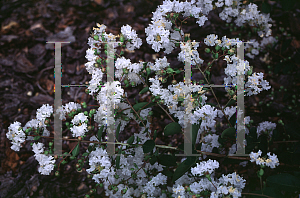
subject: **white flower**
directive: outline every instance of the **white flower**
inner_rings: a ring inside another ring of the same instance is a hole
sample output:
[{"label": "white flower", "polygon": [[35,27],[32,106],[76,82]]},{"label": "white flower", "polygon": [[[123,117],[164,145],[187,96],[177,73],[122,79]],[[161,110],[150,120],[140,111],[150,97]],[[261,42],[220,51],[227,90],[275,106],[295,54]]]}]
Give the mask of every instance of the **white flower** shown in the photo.
[{"label": "white flower", "polygon": [[88,120],[88,118],[87,120],[88,116],[85,116],[84,113],[80,113],[76,115],[75,115],[72,121],[72,124],[75,125],[80,124],[78,123],[83,123]]},{"label": "white flower", "polygon": [[258,127],[257,128],[257,137],[259,137],[260,136],[262,132],[267,132],[269,135],[270,138],[272,135],[273,130],[276,128],[276,123],[268,122],[270,121],[266,121],[261,123],[260,123]]},{"label": "white flower", "polygon": [[43,153],[44,153],[44,144],[39,142],[40,143],[33,143],[32,147],[35,154],[36,155]]},{"label": "white flower", "polygon": [[87,126],[87,125],[88,124],[84,123],[78,126],[74,126],[70,128],[70,132],[71,131],[73,136],[76,137],[83,136],[85,133],[86,132],[88,131]]},{"label": "white flower", "polygon": [[197,175],[201,176],[204,175],[205,172],[209,172],[210,175],[212,173],[214,169],[219,168],[219,162],[218,162],[215,160],[211,160],[209,159],[208,161],[204,162],[197,163],[197,166],[193,168],[191,168],[191,172],[193,175]]},{"label": "white flower", "polygon": [[43,122],[44,122],[44,120],[48,117],[50,117],[53,112],[53,107],[48,104],[43,104],[41,108],[37,109],[36,115],[37,119]]},{"label": "white flower", "polygon": [[[247,96],[256,95],[262,91],[263,90],[267,90],[271,88],[271,86],[268,86],[269,84],[270,83],[265,80],[263,80],[263,74],[262,72],[258,73],[254,72],[251,76],[248,77],[248,81],[245,85],[247,88],[245,92],[249,92],[247,94]],[[262,88],[257,87],[259,86],[262,86]],[[262,81],[259,81],[260,80]],[[252,90],[253,89],[255,90]]]},{"label": "white flower", "polygon": [[218,37],[218,36],[214,34],[212,34],[208,35],[204,40],[204,43],[208,46],[215,46],[215,43]]},{"label": "white flower", "polygon": [[8,131],[9,130],[6,135],[7,138],[12,141],[12,144],[11,149],[16,151],[20,151],[21,145],[25,140],[25,136],[26,136],[22,129],[21,124],[20,122],[16,121],[8,127]]},{"label": "white flower", "polygon": [[53,156],[47,156],[43,154],[37,154],[39,155],[35,155],[36,160],[39,162],[40,166],[38,169],[39,172],[43,175],[50,175],[51,172],[54,168],[55,158],[54,160]]}]

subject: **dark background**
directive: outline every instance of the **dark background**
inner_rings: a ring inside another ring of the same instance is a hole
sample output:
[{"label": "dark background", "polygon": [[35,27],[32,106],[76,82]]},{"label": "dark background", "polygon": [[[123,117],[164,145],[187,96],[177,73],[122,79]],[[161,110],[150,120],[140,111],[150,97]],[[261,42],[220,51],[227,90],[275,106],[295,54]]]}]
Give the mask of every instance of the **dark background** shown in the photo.
[{"label": "dark background", "polygon": [[[105,0],[85,1],[81,0],[67,1],[2,1],[0,13],[1,30],[0,35],[0,157],[1,164],[0,173],[0,197],[83,197],[96,183],[90,179],[86,179],[86,172],[77,173],[73,162],[66,164],[59,178],[55,177],[53,173],[49,176],[40,175],[37,170],[38,162],[34,159],[29,140],[25,143],[18,153],[10,149],[11,143],[6,137],[9,125],[16,121],[21,122],[23,126],[36,116],[36,109],[47,103],[52,105],[54,100],[54,44],[46,45],[46,41],[58,39],[73,40],[72,44],[62,44],[62,84],[85,84],[91,79],[91,75],[87,72],[84,65],[87,61],[85,57],[86,51],[89,47],[87,43],[90,31],[98,23],[107,25],[106,32],[117,35],[123,25],[129,24],[135,29],[138,35],[143,41],[143,45],[133,53],[125,52],[125,57],[131,59],[132,64],[140,60],[154,62],[156,57],[161,59],[164,55],[163,50],[157,54],[146,42],[145,29],[151,21],[152,14],[162,2],[161,0],[138,0],[134,1],[124,0],[109,1]],[[277,123],[278,135],[277,141],[284,140],[297,142],[278,143],[270,146],[270,151],[278,151],[279,161],[285,164],[271,171],[292,171],[292,167],[299,164],[300,145],[298,141],[300,137],[299,128],[299,107],[300,65],[299,60],[300,36],[300,11],[298,1],[255,1],[262,11],[269,14],[275,22],[272,35],[280,38],[278,43],[260,54],[253,59],[246,58],[254,68],[254,72],[263,72],[265,80],[269,81],[272,88],[255,96],[245,97],[246,107],[246,112],[254,121],[254,127],[263,121],[269,121]],[[195,19],[187,19],[188,23],[183,26],[185,33],[190,33],[192,40],[201,41],[200,48],[200,57],[206,61],[211,58],[204,51],[203,39],[209,34],[214,33],[221,37],[225,35],[229,38],[237,37],[240,32],[244,39],[249,39],[246,35],[254,29],[248,27],[231,31],[231,26],[225,26],[225,22],[219,19],[218,14],[211,12],[208,17],[209,21],[201,28],[195,23]],[[151,126],[153,130],[157,129],[158,133],[156,144],[167,144],[171,142],[176,146],[178,142],[184,141],[182,135],[175,135],[171,138],[162,136],[163,128],[172,121],[160,108],[154,107],[154,122]],[[245,191],[255,190],[259,187],[252,164],[248,163],[245,169],[236,162],[224,164],[220,173],[239,171],[247,181]],[[88,105],[97,105],[93,98],[85,93],[85,88],[62,88],[62,96],[63,104],[73,101],[80,102],[86,101]],[[212,84],[222,84],[224,76],[225,61],[220,60],[212,66]],[[135,104],[135,100],[142,102],[150,100],[150,96],[142,97],[138,93],[144,86],[140,84],[137,88],[126,88],[131,104]],[[138,125],[132,120],[121,134],[119,140],[125,140],[138,130]],[[172,68],[183,68],[184,64],[179,62],[176,57],[180,51],[177,49],[167,56]],[[225,105],[228,100],[223,89],[215,88],[215,92],[221,104]],[[193,73],[193,80],[203,79],[198,72]],[[260,60],[269,51],[269,58],[264,62]],[[103,189],[97,187],[96,198],[100,195]],[[70,144],[66,144],[63,148],[67,151],[72,148]],[[211,93],[208,102],[216,103]],[[183,75],[176,77],[177,81],[183,81]],[[281,118],[285,124],[284,128],[278,122]],[[256,33],[252,33],[252,38],[259,39]]]}]

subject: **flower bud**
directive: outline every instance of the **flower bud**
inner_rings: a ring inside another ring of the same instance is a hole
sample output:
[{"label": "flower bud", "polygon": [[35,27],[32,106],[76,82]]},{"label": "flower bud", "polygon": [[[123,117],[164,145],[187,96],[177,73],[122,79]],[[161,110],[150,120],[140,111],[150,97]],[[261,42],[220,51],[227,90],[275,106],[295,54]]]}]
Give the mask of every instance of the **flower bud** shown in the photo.
[{"label": "flower bud", "polygon": [[79,135],[78,140],[81,141],[82,139],[81,135],[80,137]]},{"label": "flower bud", "polygon": [[55,175],[56,176],[58,177],[60,175],[58,170],[57,172],[56,170]]},{"label": "flower bud", "polygon": [[146,68],[147,75],[150,75],[151,73],[151,69],[150,68]]},{"label": "flower bud", "polygon": [[121,33],[120,38],[120,42],[124,42],[124,37]]},{"label": "flower bud", "polygon": [[50,123],[48,119],[47,118],[44,122],[45,125],[48,125]]},{"label": "flower bud", "polygon": [[172,80],[172,82],[170,82],[174,85],[178,83],[177,82],[176,80]]},{"label": "flower bud", "polygon": [[167,68],[166,72],[167,70],[167,73],[173,73],[175,71],[171,68]]},{"label": "flower bud", "polygon": [[210,52],[210,49],[209,48],[205,48],[205,52],[208,53]]},{"label": "flower bud", "polygon": [[163,105],[161,104],[164,104],[164,100],[160,100],[159,103],[159,104]]},{"label": "flower bud", "polygon": [[166,77],[165,79],[164,77],[162,80],[162,83],[166,83],[167,81]]},{"label": "flower bud", "polygon": [[262,170],[261,168],[258,173],[259,177],[263,176],[264,172],[263,168]]},{"label": "flower bud", "polygon": [[127,68],[123,68],[123,70],[124,74],[128,74],[128,69]]}]

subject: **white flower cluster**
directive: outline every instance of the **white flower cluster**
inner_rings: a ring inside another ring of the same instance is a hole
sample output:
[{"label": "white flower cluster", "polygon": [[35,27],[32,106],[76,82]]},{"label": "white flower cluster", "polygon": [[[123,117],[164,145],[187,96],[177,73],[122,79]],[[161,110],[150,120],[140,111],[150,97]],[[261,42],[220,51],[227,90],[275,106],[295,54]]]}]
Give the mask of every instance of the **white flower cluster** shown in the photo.
[{"label": "white flower cluster", "polygon": [[270,135],[268,136],[271,137],[274,129],[276,128],[276,123],[274,123],[267,121],[263,121],[265,122],[260,123],[258,127],[257,128],[257,137],[259,137],[260,136],[262,132],[266,132]]},{"label": "white flower cluster", "polygon": [[96,112],[94,119],[96,123],[101,123],[101,125],[106,125],[106,123],[109,127],[110,125],[114,124],[115,121],[113,116],[114,112],[111,111],[111,107],[115,108],[114,106],[119,104],[121,101],[120,102],[121,97],[124,93],[124,91],[121,87],[119,81],[114,81],[112,82],[106,82],[104,86],[99,93],[97,97],[97,101],[98,100],[100,105],[97,111]]},{"label": "white flower cluster", "polygon": [[[142,82],[138,75],[141,70],[142,70],[143,66],[143,62],[137,63],[131,63],[130,59],[127,59],[123,57],[121,58],[117,58],[115,65],[116,68],[115,73],[115,77],[121,80],[122,76],[126,75],[130,83],[135,81],[135,85],[142,83]],[[128,70],[128,74],[124,74],[123,69],[127,69]],[[146,80],[144,79],[143,79],[144,81]]]},{"label": "white flower cluster", "polygon": [[[158,52],[163,48],[167,49],[164,52],[168,54],[171,53],[174,48],[175,42],[179,41],[180,37],[175,38],[170,35],[170,31],[173,31],[172,27],[172,23],[166,19],[167,13],[173,12],[178,13],[182,13],[183,17],[192,16],[199,19],[196,23],[198,23],[200,27],[204,25],[205,22],[208,18],[204,15],[207,15],[213,8],[213,0],[197,1],[193,0],[190,2],[184,2],[165,0],[162,5],[159,6],[155,12],[153,12],[152,23],[145,30],[147,36],[146,40],[148,44],[152,45],[152,49]],[[258,31],[258,35],[262,37],[265,35],[267,37],[271,35],[271,28],[272,24],[267,23],[272,21],[268,15],[258,13],[261,12],[257,10],[257,5],[251,3],[248,5],[241,5],[241,2],[237,0],[226,0],[224,8],[219,15],[222,20],[226,20],[227,23],[231,22],[232,17],[236,17],[235,23],[240,26],[247,22],[252,26],[256,25],[262,28]],[[215,44],[213,40],[218,39],[211,34],[208,39],[205,40],[205,44],[212,46]],[[223,7],[224,3],[224,0],[219,0],[218,2],[214,2],[216,7]],[[180,32],[183,30],[179,30]]]},{"label": "white flower cluster", "polygon": [[59,119],[62,120],[66,119],[65,114],[71,113],[72,110],[75,109],[73,110],[81,109],[81,105],[78,103],[71,102],[67,103],[56,110],[56,113],[60,115]]},{"label": "white flower cluster", "polygon": [[165,55],[163,58],[159,58],[155,60],[155,64],[154,64],[150,62],[147,63],[147,67],[148,65],[150,69],[156,71],[158,71],[167,67],[169,67],[170,63],[167,62],[167,59]]},{"label": "white flower cluster", "polygon": [[[88,120],[87,118],[88,117],[83,114],[85,113],[80,113],[76,115],[75,115],[72,121],[73,126],[70,129],[74,137],[77,137],[82,136],[88,131],[87,126],[86,122],[85,124],[84,122]],[[79,126],[76,126],[77,125]]]},{"label": "white flower cluster", "polygon": [[20,151],[21,145],[25,140],[26,135],[25,134],[22,129],[21,124],[20,122],[16,121],[8,127],[8,132],[6,133],[6,137],[13,142],[12,143],[11,149],[15,151]]},{"label": "white flower cluster", "polygon": [[[178,101],[180,97],[182,98],[191,92],[195,92],[202,93],[202,86],[200,85],[195,85],[187,86],[182,82],[180,82],[175,85],[169,85],[167,89],[162,88],[158,79],[156,75],[154,80],[154,78],[150,78],[149,81],[153,83],[152,84],[149,88],[149,90],[153,93],[154,97],[159,95],[160,97],[168,107],[171,114],[173,114],[179,119],[179,123],[184,129],[186,126],[186,124],[184,120],[184,114],[187,114],[189,116],[191,124],[199,123],[199,118],[205,114],[202,113],[207,112],[207,115],[211,115],[213,113],[206,109],[211,107],[203,107],[203,108],[202,112],[200,109],[195,110],[195,108],[191,107],[186,109],[186,110],[182,107],[177,107]],[[204,95],[199,96],[202,98],[201,106],[205,104],[205,100],[208,98]],[[193,113],[191,112],[194,108],[195,112]],[[203,127],[205,127],[205,122],[203,122]],[[173,95],[171,91],[175,93]],[[184,113],[182,111],[187,111]]]},{"label": "white flower cluster", "polygon": [[246,53],[245,55],[252,59],[254,58],[254,56],[259,54],[259,50],[265,49],[266,46],[270,44],[276,43],[278,41],[272,36],[268,36],[270,37],[264,37],[261,41],[260,43],[254,39],[249,39],[251,40],[249,41],[253,43],[246,43],[244,48],[245,50],[250,49],[250,52]]},{"label": "white flower cluster", "polygon": [[234,171],[234,173],[226,175],[225,177],[224,173],[220,179],[219,178],[217,190],[218,191],[211,193],[211,198],[217,198],[221,195],[230,195],[235,198],[241,197],[241,194],[242,190],[245,186],[245,184],[246,180],[245,180],[237,174]]},{"label": "white flower cluster", "polygon": [[[101,40],[104,42],[109,42],[116,41],[116,37],[112,33],[108,34],[105,32],[106,26],[102,24],[103,25],[97,24],[98,28],[94,28],[94,38],[89,38],[89,42],[90,48],[86,52],[86,59],[89,61],[85,65],[88,72],[92,74],[92,78],[89,84],[90,84],[88,88],[90,92],[89,94],[92,95],[98,92],[100,87],[100,83],[102,80],[104,73],[99,68],[95,67],[95,63],[97,63],[97,59],[99,59],[98,55],[95,54],[95,50],[100,53],[101,46],[100,48]],[[115,74],[117,78],[121,79],[123,72],[122,68],[127,68],[132,70],[128,72],[128,77],[131,82],[140,83],[142,82],[135,73],[139,73],[142,68],[142,63],[130,64],[130,60],[126,60],[123,58],[117,60],[116,66],[118,66],[120,70],[117,70]],[[138,38],[135,30],[133,30],[131,26],[127,25],[121,27],[121,33],[125,40],[130,40],[130,42],[127,42],[126,46],[128,50],[134,50],[135,48],[139,48],[142,44],[142,39]],[[113,48],[114,49],[110,49],[115,53],[117,49]],[[96,39],[95,41],[95,37],[97,37]]]},{"label": "white flower cluster", "polygon": [[[207,16],[199,16],[200,12],[201,12],[201,8],[196,5],[194,5],[196,0],[192,0],[191,2],[184,2],[165,0],[162,5],[159,6],[155,12],[153,12],[152,23],[145,30],[146,36],[147,36],[146,40],[148,44],[152,45],[152,49],[158,52],[163,48],[167,49],[164,52],[167,54],[171,53],[174,48],[176,42],[178,42],[181,38],[179,34],[173,35],[169,33],[172,31],[172,23],[166,19],[166,12],[175,12],[177,13],[184,12],[183,15],[184,17],[188,16],[193,15],[194,17],[200,19],[196,22],[200,25],[198,26],[203,26],[205,21],[207,20]],[[182,32],[182,30],[179,31]]]},{"label": "white flower cluster", "polygon": [[[155,186],[156,188],[158,185],[162,185],[167,183],[167,176],[164,175],[160,173],[159,174],[151,179],[145,186],[143,192],[146,192],[149,197],[154,197],[154,194],[158,195],[159,194],[161,193],[157,193]],[[155,197],[157,197],[156,195]]]},{"label": "white flower cluster", "polygon": [[[248,77],[248,81],[245,85],[246,89],[245,92],[249,92],[247,94],[247,96],[256,95],[262,91],[263,90],[268,90],[272,87],[267,85],[270,83],[265,80],[263,80],[263,76],[264,74],[262,72],[258,73],[254,72],[251,76]],[[258,87],[261,86],[262,88]]]},{"label": "white flower cluster", "polygon": [[[232,18],[233,17],[237,17],[235,21],[235,22],[237,26],[241,26],[245,23],[249,23],[250,27],[255,25],[261,28],[262,29],[258,31],[258,35],[261,37],[265,36],[267,37],[271,35],[271,31],[270,27],[273,25],[268,23],[272,21],[271,18],[270,20],[269,14],[264,14],[257,10],[258,5],[251,3],[247,5],[241,5],[240,6],[241,2],[237,0],[225,0],[225,5],[230,7],[225,7],[224,9],[219,15],[222,20],[226,20],[227,23],[231,22]],[[236,8],[231,7],[233,3],[234,1],[236,5]]]},{"label": "white flower cluster", "polygon": [[[214,147],[219,148],[220,144],[218,141],[219,135],[213,134],[209,134],[205,136],[204,135],[203,141],[201,147],[201,151],[208,152],[212,152],[212,151]],[[204,160],[206,157],[206,155],[203,155]],[[197,138],[198,141],[201,138]]]},{"label": "white flower cluster", "polygon": [[279,165],[279,161],[277,157],[277,155],[273,154],[272,156],[269,151],[267,154],[269,158],[268,159],[262,158],[260,157],[262,153],[261,149],[260,151],[259,149],[258,153],[251,152],[250,155],[251,162],[256,162],[257,166],[258,165],[268,166],[273,169],[274,168]]},{"label": "white flower cluster", "polygon": [[[201,178],[201,180],[197,182],[193,182],[195,180],[187,181],[186,174],[176,181],[177,189],[174,184],[173,189],[173,193],[179,195],[183,197],[188,197],[188,193],[184,191],[182,184],[187,183],[191,183],[190,188],[193,193],[199,193],[202,191],[208,190],[212,192],[210,197],[218,198],[219,196],[226,195],[231,195],[234,197],[241,197],[241,192],[245,185],[246,180],[245,180],[234,172],[234,173],[226,175],[226,177],[223,173],[222,177],[216,180],[212,177],[210,182],[208,178]],[[215,168],[219,168],[219,163],[214,160],[207,160],[209,161],[204,161],[199,164],[197,162],[197,167],[191,168],[191,172],[193,175],[202,176],[205,174],[212,174]]]},{"label": "white flower cluster", "polygon": [[201,164],[197,163],[197,166],[193,168],[191,168],[191,172],[194,176],[198,175],[196,176],[201,176],[205,174],[206,174],[207,171],[210,175],[215,170],[213,169],[219,168],[219,162],[218,162],[215,160],[210,160],[210,159],[207,161],[201,162],[199,163]]},{"label": "white flower cluster", "polygon": [[114,167],[111,167],[111,163],[110,159],[107,154],[106,150],[104,150],[101,148],[97,147],[96,150],[91,152],[89,156],[89,162],[90,168],[86,170],[87,172],[91,174],[94,170],[95,172],[95,174],[93,174],[93,178],[97,183],[101,183],[99,179],[107,180],[108,179],[114,181],[114,179],[113,175],[115,174],[114,169]]},{"label": "white flower cluster", "polygon": [[132,43],[128,42],[126,45],[127,49],[130,50],[130,51],[135,49],[135,48],[139,49],[142,44],[142,39],[138,38],[135,30],[132,30],[132,27],[127,24],[126,26],[122,26],[121,29],[121,33],[123,34],[124,38],[129,40],[130,38],[131,42]]},{"label": "white flower cluster", "polygon": [[[194,41],[190,43],[193,45],[191,46],[195,49],[190,51],[189,52],[189,56],[191,56],[191,65],[201,64],[205,61],[200,58],[199,59],[199,54],[197,50],[198,46],[199,48],[199,43]],[[178,55],[177,59],[180,61],[185,62],[186,58],[186,53],[185,55],[186,50],[189,50],[190,48],[191,47],[187,44],[185,44],[181,43],[180,45],[181,51]]]},{"label": "white flower cluster", "polygon": [[[21,145],[25,140],[26,134],[23,132],[28,128],[32,128],[36,129],[40,128],[43,129],[43,136],[49,136],[50,132],[46,129],[46,124],[45,126],[44,122],[47,117],[50,117],[53,112],[53,107],[48,104],[44,104],[43,106],[38,109],[37,110],[36,115],[37,119],[33,119],[27,122],[23,128],[21,127],[21,123],[16,121],[8,127],[8,132],[6,135],[8,139],[12,141],[12,144],[11,149],[16,151],[20,151]],[[27,136],[27,140],[32,140],[35,139],[31,136]],[[30,133],[27,135],[30,135],[31,131]]]},{"label": "white flower cluster", "polygon": [[32,147],[35,154],[35,159],[39,162],[40,166],[38,169],[39,173],[41,173],[43,175],[49,175],[54,168],[55,160],[53,157],[54,156],[48,156],[43,154],[44,152],[44,144],[39,142],[40,143],[33,143]]}]

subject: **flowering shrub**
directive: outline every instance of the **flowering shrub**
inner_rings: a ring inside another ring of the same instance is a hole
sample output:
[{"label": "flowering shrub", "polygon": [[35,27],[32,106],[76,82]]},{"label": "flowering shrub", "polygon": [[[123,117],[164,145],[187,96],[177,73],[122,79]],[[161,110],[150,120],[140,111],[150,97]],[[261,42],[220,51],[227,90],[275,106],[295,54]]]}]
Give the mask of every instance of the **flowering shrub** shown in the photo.
[{"label": "flowering shrub", "polygon": [[[105,32],[106,26],[98,24],[88,40],[89,48],[86,53],[86,69],[92,76],[88,90],[89,94],[95,97],[100,107],[89,112],[83,110],[87,108],[85,103],[79,104],[72,102],[63,105],[57,112],[61,120],[73,119],[65,124],[74,137],[78,137],[78,144],[68,153],[72,153],[70,160],[78,158],[80,146],[87,134],[92,134],[88,148],[76,165],[77,170],[81,171],[84,163],[88,162],[90,168],[86,170],[97,184],[105,189],[105,195],[111,197],[187,197],[241,197],[246,180],[235,172],[217,177],[214,171],[220,167],[219,161],[208,159],[208,155],[214,154],[214,148],[222,156],[235,153],[237,145],[232,143],[228,151],[223,144],[229,139],[235,136],[229,132],[236,130],[236,108],[228,105],[222,107],[208,104],[206,94],[208,90],[202,86],[195,83],[188,86],[182,82],[173,81],[166,89],[161,84],[167,83],[166,76],[181,74],[180,70],[171,68],[166,57],[156,59],[155,63],[145,62],[133,63],[128,59],[119,56],[115,62],[115,82],[102,82],[107,69],[104,65],[103,59],[99,56],[102,43],[116,42],[117,36]],[[216,8],[220,8],[219,18],[229,23],[235,18],[234,23],[239,27],[246,23],[257,28],[258,35],[263,38],[260,43],[253,38],[250,43],[246,44],[245,49],[252,49],[245,55],[252,58],[268,45],[277,41],[271,35],[270,16],[257,11],[257,5],[251,3],[247,5],[235,0],[224,0],[212,1],[208,0],[184,2],[166,0],[153,14],[152,23],[144,30],[147,36],[146,41],[156,53],[165,48],[164,53],[169,54],[177,47],[181,47],[177,59],[184,63],[186,51],[191,57],[191,65],[196,66],[203,75],[207,84],[212,63],[222,57],[228,63],[225,72],[224,85],[234,85],[234,87],[224,87],[230,96],[231,101],[236,101],[235,88],[237,81],[236,75],[245,74],[248,79],[245,85],[245,96],[257,95],[264,90],[270,90],[269,83],[263,79],[263,73],[254,73],[248,61],[240,60],[234,53],[241,44],[239,38],[227,38],[223,36],[220,41],[219,35],[210,34],[203,40],[206,46],[205,53],[211,53],[213,60],[208,63],[208,68],[204,69],[202,60],[197,50],[199,43],[190,40],[176,22],[180,13],[185,17],[195,17],[200,27],[205,24],[209,12]],[[167,106],[169,113],[178,119],[178,123],[173,120],[164,130],[164,135],[173,135],[180,132],[189,124],[193,124],[193,150],[203,154],[199,157],[189,156],[182,158],[180,164],[174,155],[167,155],[162,153],[162,149],[173,149],[177,153],[182,152],[181,146],[176,147],[156,145],[155,140],[157,136],[156,131],[151,132],[149,118],[153,113],[150,108],[156,104],[160,107]],[[18,121],[10,125],[7,136],[12,142],[12,149],[18,152],[25,139],[37,141],[42,136],[47,137],[51,135],[47,129],[50,123],[49,119],[53,114],[53,107],[46,104],[37,110],[37,118],[29,121],[23,128]],[[141,127],[140,132],[136,133],[127,140],[115,143],[117,147],[116,152],[122,156],[109,156],[105,146],[100,147],[99,144],[106,144],[102,133],[106,127],[116,124],[117,128],[115,134],[118,140],[119,133],[123,131],[129,120],[135,120]],[[38,171],[44,175],[49,175],[56,167],[66,163],[66,157],[56,164],[59,156],[48,156],[53,151],[49,142],[49,151],[44,151],[44,143],[32,143],[35,156],[40,165]],[[141,90],[141,94],[151,91],[152,96],[150,102],[138,103],[132,106],[127,99],[127,94],[121,86],[122,80],[125,85],[135,87],[143,82],[145,87]],[[267,153],[269,158],[261,157],[262,151],[255,152],[251,148],[250,161],[262,166],[257,173],[262,186],[262,178],[266,165],[273,169],[280,164],[276,154]],[[121,28],[120,47],[125,47],[129,50],[139,49],[143,42],[129,24]],[[256,130],[249,126],[251,121],[248,115],[245,119],[247,139],[246,143],[251,144],[253,133],[259,138],[265,133],[271,137],[277,125],[267,121],[260,123]],[[228,121],[230,127],[220,133],[216,128],[216,124],[221,122],[224,117]],[[192,92],[191,103],[186,102],[185,96]],[[105,44],[105,53],[108,54],[109,45]],[[156,78],[148,78],[153,70]],[[238,69],[240,65],[244,66],[244,71]],[[110,111],[113,103],[115,112]],[[188,124],[184,118],[186,115],[189,119]],[[94,130],[96,122],[99,130]],[[59,170],[54,174],[59,177]],[[118,51],[114,47],[111,51]]]}]

